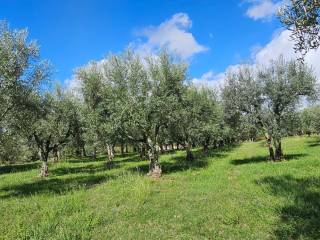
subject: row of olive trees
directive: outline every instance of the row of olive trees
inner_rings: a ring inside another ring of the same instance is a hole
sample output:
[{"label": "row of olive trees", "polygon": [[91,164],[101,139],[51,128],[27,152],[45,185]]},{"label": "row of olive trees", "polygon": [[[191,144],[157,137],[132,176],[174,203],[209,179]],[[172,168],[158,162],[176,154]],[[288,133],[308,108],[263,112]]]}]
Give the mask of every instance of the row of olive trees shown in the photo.
[{"label": "row of olive trees", "polygon": [[318,106],[312,106],[304,109],[300,112],[300,116],[299,120],[300,120],[298,123],[300,127],[300,132],[303,134],[311,135],[312,134],[320,134],[320,105],[316,105]]},{"label": "row of olive trees", "polygon": [[77,112],[75,103],[58,89],[52,92],[47,91],[47,81],[50,76],[50,66],[47,61],[42,61],[40,57],[38,45],[33,41],[29,42],[27,39],[27,30],[10,30],[6,22],[1,22],[0,25],[0,155],[1,161],[13,161],[20,157],[31,158],[37,153],[43,163],[42,176],[48,176],[48,157],[51,152],[57,157],[60,148],[66,144],[73,132],[72,132]]},{"label": "row of olive trees", "polygon": [[94,145],[94,152],[97,147],[104,149],[108,156],[110,166],[114,155],[113,148],[116,144],[125,142],[131,144],[141,151],[141,156],[149,158],[149,175],[160,176],[161,168],[158,161],[159,151],[163,150],[163,146],[175,143],[184,147],[187,152],[187,160],[193,160],[191,149],[194,144],[201,142],[207,152],[212,138],[218,139],[221,130],[218,126],[222,115],[216,96],[212,90],[204,88],[198,89],[186,84],[187,74],[187,66],[183,63],[174,59],[164,51],[160,55],[141,58],[130,50],[120,55],[113,55],[99,63],[92,62],[88,66],[78,69],[77,76],[81,81],[86,126],[89,126],[86,133],[87,139]]},{"label": "row of olive trees", "polygon": [[131,51],[127,51],[119,55],[112,55],[100,62],[94,62],[77,70],[76,75],[81,83],[80,98],[73,97],[58,87],[50,92],[46,81],[51,73],[47,63],[40,60],[38,46],[33,42],[28,42],[26,31],[11,31],[6,24],[2,24],[0,31],[0,105],[2,114],[0,120],[0,157],[4,159],[13,154],[19,155],[23,151],[29,151],[27,159],[36,153],[43,164],[41,175],[48,176],[48,160],[51,155],[57,160],[60,153],[67,147],[75,150],[76,155],[85,155],[89,149],[94,158],[99,154],[106,154],[108,158],[107,165],[112,166],[115,146],[131,145],[139,152],[141,157],[149,160],[149,176],[161,176],[159,154],[169,145],[181,146],[186,152],[186,160],[193,161],[192,147],[202,146],[205,154],[210,148],[249,139],[254,140],[265,134],[271,160],[280,160],[283,156],[281,142],[282,138],[301,128],[302,122],[296,127],[296,121],[307,114],[298,113],[298,106],[302,96],[316,98],[316,80],[309,68],[302,63],[280,59],[271,63],[266,67],[243,66],[227,75],[223,89],[219,92],[206,87],[197,88],[188,83],[187,65],[163,51],[158,55],[143,58]]},{"label": "row of olive trees", "polygon": [[7,23],[2,23],[0,30],[0,52],[1,56],[0,77],[1,118],[0,123],[0,152],[2,160],[12,155],[16,158],[20,158],[23,153],[19,152],[14,154],[14,150],[28,149],[27,159],[33,157],[36,153],[43,164],[41,175],[48,176],[48,162],[49,156],[59,159],[59,153],[67,146],[76,148],[76,154],[85,154],[85,149],[92,148],[94,157],[98,153],[107,153],[110,166],[114,155],[114,145],[119,144],[130,144],[140,151],[142,157],[147,157],[150,161],[150,175],[161,175],[161,170],[158,160],[159,150],[163,145],[174,144],[186,147],[188,159],[193,160],[191,146],[201,143],[207,151],[212,139],[221,138],[221,108],[218,103],[214,92],[208,89],[197,89],[186,84],[187,74],[187,66],[183,63],[172,58],[165,52],[157,56],[151,56],[143,59],[132,52],[128,51],[121,55],[111,56],[102,63],[93,63],[77,71],[77,76],[82,82],[82,98],[78,99],[68,95],[58,87],[52,91],[47,82],[50,75],[50,67],[48,63],[40,60],[39,49],[35,42],[28,42],[26,30],[9,30]]}]

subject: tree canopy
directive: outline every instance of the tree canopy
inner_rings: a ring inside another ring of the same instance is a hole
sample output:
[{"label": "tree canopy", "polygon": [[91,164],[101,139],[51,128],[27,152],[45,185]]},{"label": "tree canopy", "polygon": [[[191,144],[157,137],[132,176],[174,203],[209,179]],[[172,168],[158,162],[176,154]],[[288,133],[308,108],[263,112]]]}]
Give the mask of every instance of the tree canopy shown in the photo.
[{"label": "tree canopy", "polygon": [[299,52],[304,56],[309,50],[318,48],[320,45],[320,0],[289,0],[281,9],[279,13],[279,17],[281,22],[291,31],[293,40],[295,41],[295,50]]}]

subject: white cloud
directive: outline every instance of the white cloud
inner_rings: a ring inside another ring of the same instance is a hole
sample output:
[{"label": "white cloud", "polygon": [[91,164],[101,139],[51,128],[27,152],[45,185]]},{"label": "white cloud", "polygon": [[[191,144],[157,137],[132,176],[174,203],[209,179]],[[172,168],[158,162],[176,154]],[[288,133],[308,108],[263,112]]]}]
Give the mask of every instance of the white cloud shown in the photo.
[{"label": "white cloud", "polygon": [[[288,60],[296,59],[300,57],[300,55],[294,51],[294,42],[291,40],[290,35],[291,34],[289,30],[284,30],[279,33],[275,35],[271,41],[265,46],[258,51],[257,52],[254,57],[255,63],[264,65],[268,64],[271,60],[275,60],[277,58],[281,55]],[[312,67],[316,76],[320,81],[320,49],[315,50],[310,50],[305,57],[305,61],[308,65]]]},{"label": "white cloud", "polygon": [[277,12],[282,5],[283,3],[283,1],[279,1],[275,2],[272,0],[249,0],[246,2],[250,2],[251,4],[246,13],[246,15],[255,20],[261,20],[268,21],[272,19],[272,18]]},{"label": "white cloud", "polygon": [[[73,74],[71,78],[66,79],[64,82],[64,86],[65,92],[79,99],[82,99],[82,86],[83,88],[82,82],[81,80],[77,78],[77,74]],[[95,61],[91,61],[80,68],[83,70],[85,70],[90,71],[91,67],[96,67],[103,75],[104,71],[103,67],[107,60],[105,59],[101,59],[103,60]]]},{"label": "white cloud", "polygon": [[66,93],[71,95],[78,99],[82,99],[82,93],[81,95],[82,89],[82,82],[75,76],[77,75],[74,75],[70,78],[65,80],[64,84],[64,88]]},{"label": "white cloud", "polygon": [[225,75],[224,73],[214,73],[213,71],[209,71],[205,73],[199,78],[193,78],[192,81],[191,81],[194,86],[199,87],[203,87],[218,88],[222,87]]},{"label": "white cloud", "polygon": [[[290,30],[282,30],[281,32],[277,31],[277,34],[275,34],[270,42],[264,46],[260,47],[254,47],[252,50],[252,63],[245,65],[254,67],[257,65],[268,65],[271,60],[275,60],[281,55],[287,60],[292,60],[297,59],[300,55],[294,51],[294,42],[290,39]],[[240,65],[231,65],[226,69],[224,73],[215,74],[211,71],[204,74],[199,78],[194,78],[192,81],[195,85],[200,86],[206,85],[212,87],[223,86],[224,79],[225,73],[231,71],[235,71]],[[314,73],[320,83],[320,48],[316,50],[310,50],[305,57],[305,63],[313,68]]]},{"label": "white cloud", "polygon": [[192,33],[189,32],[192,25],[192,22],[188,15],[184,13],[178,13],[174,15],[173,14],[172,18],[162,23],[158,26],[151,26],[144,29],[138,32],[137,35],[141,37],[145,37],[147,39],[146,42],[138,42],[136,48],[137,51],[141,53],[152,53],[162,48],[166,48],[170,53],[173,53],[184,59],[189,58],[196,54],[207,50],[208,48],[204,46],[199,44],[195,39]]},{"label": "white cloud", "polygon": [[300,57],[294,51],[294,42],[290,40],[290,33],[287,29],[275,35],[271,41],[265,46],[260,49],[260,50],[255,53],[254,59],[257,63],[261,64],[265,64],[276,58],[280,55],[284,55],[282,56],[286,59],[290,59],[297,58]]}]

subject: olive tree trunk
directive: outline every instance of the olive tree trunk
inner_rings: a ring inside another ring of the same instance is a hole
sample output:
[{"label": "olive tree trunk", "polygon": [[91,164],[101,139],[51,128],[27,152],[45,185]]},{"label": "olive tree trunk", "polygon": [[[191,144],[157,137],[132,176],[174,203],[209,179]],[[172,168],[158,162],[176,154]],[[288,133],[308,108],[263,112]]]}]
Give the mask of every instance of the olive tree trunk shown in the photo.
[{"label": "olive tree trunk", "polygon": [[97,157],[97,148],[95,145],[93,148],[93,158],[96,159]]},{"label": "olive tree trunk", "polygon": [[122,142],[120,145],[120,153],[122,157],[124,154],[124,145]]},{"label": "olive tree trunk", "polygon": [[161,177],[162,171],[158,161],[158,153],[156,148],[156,144],[149,138],[147,140],[148,151],[149,165],[149,171],[147,175],[149,176],[156,177]]},{"label": "olive tree trunk", "polygon": [[209,151],[209,148],[207,144],[204,144],[203,147],[203,153],[207,155]]},{"label": "olive tree trunk", "polygon": [[160,151],[162,155],[164,153],[164,149],[162,144],[160,144]]},{"label": "olive tree trunk", "polygon": [[87,156],[85,146],[83,144],[82,149],[82,157],[86,157]]},{"label": "olive tree trunk", "polygon": [[40,173],[41,178],[42,177],[48,177],[49,172],[48,171],[48,157],[49,153],[48,151],[40,150],[39,153],[40,160],[42,161],[42,165]]},{"label": "olive tree trunk", "polygon": [[187,142],[186,143],[186,160],[189,161],[193,161],[194,159],[194,157],[192,151],[191,152],[192,147],[191,143],[189,141]]},{"label": "olive tree trunk", "polygon": [[269,160],[274,161],[279,161],[283,159],[283,153],[282,149],[281,138],[277,139],[273,138],[270,136],[266,136],[266,139],[269,152]]},{"label": "olive tree trunk", "polygon": [[60,158],[60,151],[56,148],[54,148],[53,151],[54,163],[55,163],[59,162]]},{"label": "olive tree trunk", "polygon": [[269,152],[269,159],[270,161],[274,161],[275,160],[275,156],[273,147],[272,142],[272,138],[270,136],[266,136],[267,145]]},{"label": "olive tree trunk", "polygon": [[279,160],[278,161],[283,159],[283,153],[282,149],[281,140],[279,139],[275,141],[275,160]]},{"label": "olive tree trunk", "polygon": [[143,143],[139,146],[139,156],[141,160],[145,160],[146,158],[146,154],[147,144]]},{"label": "olive tree trunk", "polygon": [[108,159],[107,166],[110,167],[112,166],[114,157],[114,149],[112,145],[111,144],[107,144],[107,151]]}]

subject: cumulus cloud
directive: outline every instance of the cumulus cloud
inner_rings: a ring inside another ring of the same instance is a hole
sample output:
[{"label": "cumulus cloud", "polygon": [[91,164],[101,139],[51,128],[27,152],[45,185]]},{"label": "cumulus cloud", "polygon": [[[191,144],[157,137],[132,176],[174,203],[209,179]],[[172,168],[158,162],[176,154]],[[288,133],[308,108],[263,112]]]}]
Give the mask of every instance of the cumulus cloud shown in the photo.
[{"label": "cumulus cloud", "polygon": [[184,13],[177,13],[168,20],[164,22],[157,26],[151,26],[143,29],[137,32],[137,36],[146,38],[145,42],[141,42],[134,44],[136,45],[135,49],[141,53],[152,53],[162,48],[166,48],[169,52],[177,55],[183,59],[189,58],[198,53],[206,51],[208,48],[198,43],[191,32],[188,32],[192,26],[192,22],[188,15]]},{"label": "cumulus cloud", "polygon": [[[264,46],[254,47],[253,50],[251,64],[245,64],[248,66],[254,67],[258,65],[268,65],[271,60],[275,60],[281,55],[287,60],[292,60],[297,59],[300,55],[294,51],[294,42],[290,39],[290,30],[282,30],[277,32],[269,43]],[[214,74],[214,72],[210,71],[204,74],[199,78],[195,78],[191,81],[197,86],[206,85],[212,87],[223,86],[224,79],[225,73],[235,71],[240,65],[230,65],[225,71],[225,72]],[[320,48],[316,50],[310,50],[305,57],[305,63],[312,68],[316,77],[320,82]]]},{"label": "cumulus cloud", "polygon": [[[255,55],[254,59],[255,63],[265,65],[269,63],[270,61],[275,59],[282,55],[285,59],[289,60],[296,59],[300,57],[300,55],[294,51],[294,43],[290,37],[291,34],[289,30],[283,30],[274,36],[272,40],[265,46],[258,51]],[[305,61],[308,65],[312,67],[316,76],[320,81],[320,49],[315,50],[310,50],[305,57]]]},{"label": "cumulus cloud", "polygon": [[82,87],[82,82],[75,76],[77,75],[74,75],[70,78],[65,80],[64,84],[64,88],[66,93],[71,95],[75,97],[76,98],[81,99],[82,97],[81,91]]},{"label": "cumulus cloud", "polygon": [[261,20],[268,21],[272,19],[272,18],[277,12],[284,2],[285,1],[276,1],[276,2],[272,0],[248,0],[247,2],[251,4],[246,13],[247,16],[255,20]]},{"label": "cumulus cloud", "polygon": [[[82,93],[82,86],[83,88],[82,82],[81,80],[77,78],[77,74],[73,74],[71,78],[66,79],[64,82],[64,86],[65,92],[81,100],[83,98]],[[107,59],[101,59],[103,60],[95,61],[91,61],[88,63],[80,67],[82,70],[89,71],[94,67],[98,69],[98,71],[104,74],[104,66],[107,62]]]},{"label": "cumulus cloud", "polygon": [[222,86],[225,75],[224,73],[214,73],[213,71],[209,71],[205,73],[199,78],[193,78],[192,81],[191,81],[194,86],[199,87],[219,88],[222,87]]}]

